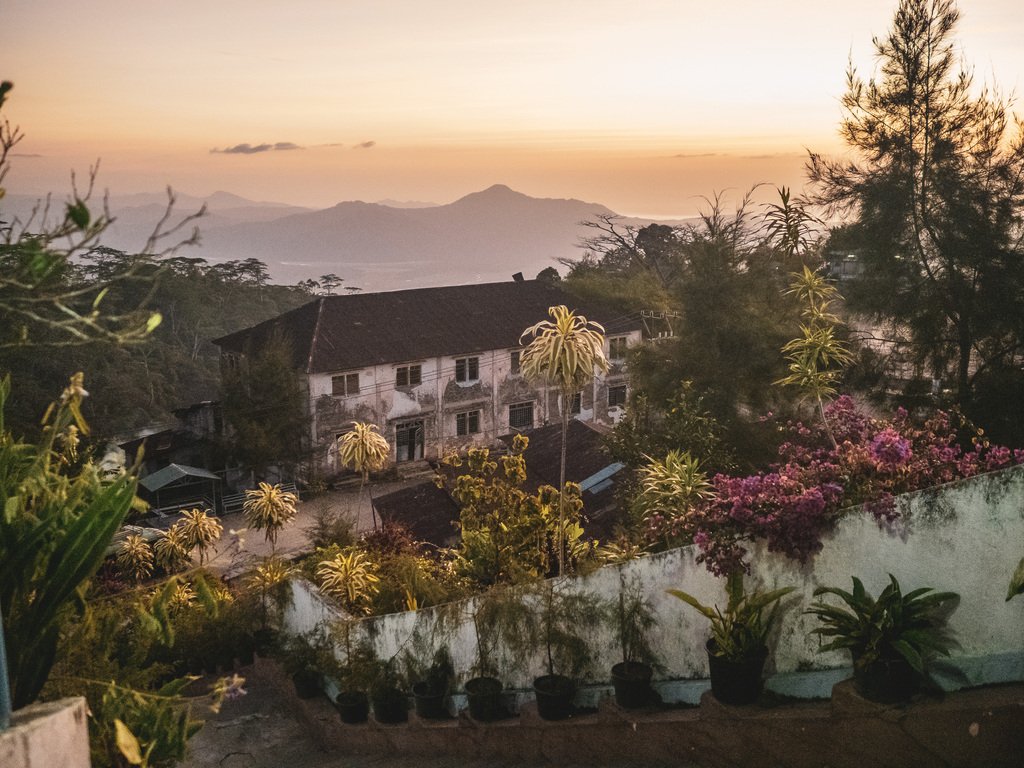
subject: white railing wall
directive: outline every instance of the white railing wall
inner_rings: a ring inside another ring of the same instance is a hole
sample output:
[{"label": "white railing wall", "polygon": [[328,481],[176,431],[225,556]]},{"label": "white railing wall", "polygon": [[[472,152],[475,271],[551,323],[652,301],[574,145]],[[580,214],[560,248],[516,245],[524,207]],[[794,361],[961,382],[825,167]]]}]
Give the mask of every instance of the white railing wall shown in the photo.
[{"label": "white railing wall", "polygon": [[[876,596],[893,574],[906,592],[921,587],[959,592],[962,601],[949,620],[958,644],[951,659],[964,675],[959,679],[939,678],[947,688],[1024,679],[1024,597],[1005,602],[1008,581],[1024,551],[1024,466],[1004,470],[898,498],[903,521],[893,530],[882,530],[869,515],[854,511],[843,516],[813,561],[804,566],[754,546],[749,586],[770,589],[794,584],[799,589],[787,598],[777,627],[769,687],[787,695],[828,697],[832,684],[848,675],[849,656],[844,653],[819,654],[817,637],[809,634],[817,620],[804,614],[816,587],[825,585],[851,589],[851,576],[860,576],[869,592]],[[708,667],[704,644],[708,636],[708,623],[701,615],[663,590],[674,587],[689,592],[706,604],[725,602],[723,583],[695,561],[696,548],[684,547],[597,571],[566,586],[615,600],[622,580],[639,580],[659,622],[650,639],[665,668],[658,688],[667,701],[696,701],[707,686]],[[363,620],[361,630],[368,632],[381,659],[431,643],[446,643],[463,681],[475,661],[475,636],[470,620],[472,601],[464,604]],[[289,632],[307,632],[342,614],[332,601],[321,596],[315,586],[301,581],[294,586],[295,601],[285,614]],[[595,626],[588,640],[598,658],[589,679],[598,693],[610,678],[610,667],[619,660],[611,626]],[[533,677],[544,673],[542,656],[516,660],[506,653],[501,660],[501,678],[507,687],[529,690]],[[462,617],[461,626],[449,627],[452,616]],[[438,625],[438,615],[447,616],[448,624]]]}]

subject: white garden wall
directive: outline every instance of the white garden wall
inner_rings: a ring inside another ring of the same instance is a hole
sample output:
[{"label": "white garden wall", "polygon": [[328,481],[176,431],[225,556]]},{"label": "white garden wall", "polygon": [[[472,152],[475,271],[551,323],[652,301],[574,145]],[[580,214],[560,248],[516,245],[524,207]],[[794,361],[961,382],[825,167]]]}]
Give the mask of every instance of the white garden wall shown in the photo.
[{"label": "white garden wall", "polygon": [[[816,558],[805,567],[755,546],[748,587],[774,588],[793,585],[799,588],[785,600],[778,627],[769,687],[789,695],[828,697],[832,684],[848,675],[849,654],[819,654],[817,637],[809,635],[817,620],[803,614],[816,587],[825,585],[851,589],[851,575],[860,577],[871,594],[877,595],[893,573],[905,592],[921,587],[957,591],[963,599],[949,621],[959,645],[951,658],[964,677],[940,679],[948,688],[1024,679],[1024,597],[1005,602],[1008,580],[1024,551],[1024,466],[1014,468],[903,496],[898,501],[903,521],[893,530],[882,530],[870,516],[855,510],[844,515]],[[687,546],[602,570],[571,582],[567,587],[615,599],[622,579],[639,579],[659,621],[652,642],[666,669],[658,689],[667,701],[696,701],[706,687],[708,622],[688,606],[663,591],[671,587],[685,590],[706,604],[725,601],[723,583],[695,562],[696,548]],[[435,643],[446,643],[464,680],[475,658],[475,636],[469,619],[472,601],[462,605],[387,616],[361,622],[382,658]],[[312,584],[296,584],[294,605],[286,612],[286,626],[290,632],[307,632],[341,614],[331,600],[322,598]],[[611,627],[596,626],[589,640],[598,657],[590,678],[592,699],[606,686],[617,657]],[[503,659],[501,679],[509,687],[527,690],[544,665],[539,657],[531,659]],[[466,617],[461,626],[444,630],[434,626],[438,615]]]}]

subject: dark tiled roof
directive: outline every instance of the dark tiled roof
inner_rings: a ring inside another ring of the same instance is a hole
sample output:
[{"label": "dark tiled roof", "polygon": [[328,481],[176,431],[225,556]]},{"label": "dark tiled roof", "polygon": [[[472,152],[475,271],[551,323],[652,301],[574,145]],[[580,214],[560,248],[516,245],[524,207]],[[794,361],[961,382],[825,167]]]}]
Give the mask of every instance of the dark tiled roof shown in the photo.
[{"label": "dark tiled roof", "polygon": [[641,320],[575,299],[549,282],[527,281],[428,288],[388,292],[323,297],[276,318],[214,341],[225,351],[244,353],[261,347],[276,328],[291,340],[297,368],[307,373],[338,371],[444,356],[462,355],[518,346],[520,335],[527,327],[548,318],[548,307],[563,304],[603,326],[609,334],[641,329]]},{"label": "dark tiled roof", "polygon": [[372,503],[383,521],[400,523],[406,527],[417,541],[429,542],[439,547],[450,547],[458,540],[459,530],[455,523],[460,520],[460,509],[445,491],[437,487],[433,480],[428,481],[375,498]]}]

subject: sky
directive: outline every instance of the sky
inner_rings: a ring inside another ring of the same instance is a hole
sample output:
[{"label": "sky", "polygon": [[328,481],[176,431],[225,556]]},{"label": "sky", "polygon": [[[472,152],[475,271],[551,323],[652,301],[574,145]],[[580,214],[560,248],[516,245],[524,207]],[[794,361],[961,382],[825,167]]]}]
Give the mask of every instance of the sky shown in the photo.
[{"label": "sky", "polygon": [[[167,187],[201,197],[222,189],[249,198],[323,208],[347,200],[448,202],[499,183],[535,197],[574,198],[601,203],[622,214],[663,218],[692,216],[718,191],[735,198],[756,183],[802,189],[807,149],[832,154],[842,151],[836,131],[849,59],[866,75],[873,67],[871,39],[889,28],[897,0],[741,0],[713,3],[690,0],[520,0],[488,3],[477,0],[290,0],[5,0],[0,11],[0,78],[14,82],[3,116],[25,132],[5,184],[9,192],[66,194],[72,169],[81,180],[99,159],[98,186],[115,196]],[[979,82],[993,79],[1007,92],[1024,85],[1024,3],[1019,0],[962,0],[958,41]]]}]

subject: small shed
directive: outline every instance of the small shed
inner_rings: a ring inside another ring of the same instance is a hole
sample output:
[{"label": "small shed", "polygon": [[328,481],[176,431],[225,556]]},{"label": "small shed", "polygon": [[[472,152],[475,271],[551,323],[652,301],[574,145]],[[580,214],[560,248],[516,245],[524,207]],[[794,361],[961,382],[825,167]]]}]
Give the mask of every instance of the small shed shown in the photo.
[{"label": "small shed", "polygon": [[140,485],[144,492],[140,494],[151,506],[153,512],[161,515],[184,508],[199,507],[215,509],[220,477],[205,469],[172,463],[140,480]]}]

